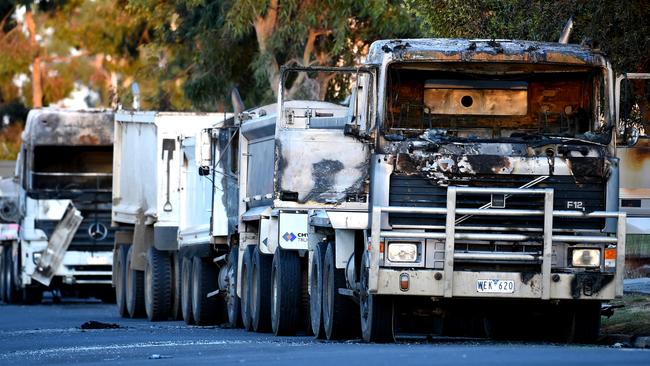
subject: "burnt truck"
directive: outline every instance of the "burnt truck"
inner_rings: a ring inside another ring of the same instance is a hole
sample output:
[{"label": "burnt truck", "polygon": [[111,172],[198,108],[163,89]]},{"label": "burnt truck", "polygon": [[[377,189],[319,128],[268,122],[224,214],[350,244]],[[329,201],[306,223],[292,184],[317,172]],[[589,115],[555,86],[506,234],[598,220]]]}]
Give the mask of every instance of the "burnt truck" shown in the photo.
[{"label": "burnt truck", "polygon": [[4,298],[6,302],[23,301],[27,303],[40,302],[44,290],[52,290],[84,296],[93,295],[107,301],[112,301],[111,272],[113,232],[110,228],[113,133],[112,123],[113,115],[111,111],[98,110],[76,111],[45,108],[30,110],[22,137],[22,144],[16,164],[15,182],[18,192],[15,201],[3,198],[2,211],[3,221],[12,222],[20,227],[17,238],[3,241],[2,271]]},{"label": "burnt truck", "polygon": [[[124,317],[147,317],[151,320],[179,319],[182,314],[181,297],[182,261],[179,257],[179,245],[178,234],[182,210],[181,198],[186,192],[186,177],[184,173],[188,163],[182,144],[185,138],[195,136],[198,131],[210,127],[223,120],[224,115],[217,113],[192,113],[119,110],[115,115],[114,129],[115,135],[113,169],[112,226],[116,229],[114,249],[113,282],[119,314]],[[188,215],[194,214],[204,218],[205,213],[185,211]],[[197,220],[182,221],[189,227]]]},{"label": "burnt truck", "polygon": [[[599,332],[602,303],[622,296],[625,247],[625,214],[619,212],[619,166],[613,137],[616,131],[614,81],[611,65],[599,51],[578,45],[506,40],[413,39],[374,41],[364,65],[352,68],[283,68],[277,105],[239,113],[235,123],[239,128],[239,180],[237,260],[237,285],[228,287],[240,304],[243,325],[248,329],[293,335],[309,320],[313,334],[330,339],[360,336],[370,342],[393,341],[395,333],[410,333],[425,325],[425,331],[452,334],[467,329],[496,337],[511,334],[519,328],[542,329],[555,338],[570,341],[593,341]],[[333,84],[316,98],[292,100],[285,81],[331,80]],[[322,95],[341,95],[348,91],[345,105],[322,101]]]}]

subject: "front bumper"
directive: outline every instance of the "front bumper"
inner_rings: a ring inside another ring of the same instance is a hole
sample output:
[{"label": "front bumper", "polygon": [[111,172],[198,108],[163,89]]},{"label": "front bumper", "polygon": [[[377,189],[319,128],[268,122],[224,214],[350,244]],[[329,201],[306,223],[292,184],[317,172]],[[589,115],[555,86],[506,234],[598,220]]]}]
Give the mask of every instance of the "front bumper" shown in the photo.
[{"label": "front bumper", "polygon": [[[500,298],[543,299],[543,278],[541,274],[531,274],[512,272],[470,272],[454,271],[453,275],[452,288],[453,297],[476,298]],[[436,273],[443,273],[436,270],[405,270],[380,268],[378,273],[379,285],[376,293],[382,295],[413,295],[418,296],[445,297],[445,286],[444,275],[436,277]],[[586,273],[574,274],[558,273],[553,275],[554,279],[550,283],[548,299],[579,299],[610,300],[615,297],[616,289],[614,274],[598,273]],[[514,280],[514,293],[491,293],[477,292],[476,287],[477,281],[486,279],[493,280]],[[402,290],[400,286],[400,278],[406,273],[409,277],[409,285],[408,290]]]},{"label": "front bumper", "polygon": [[[70,285],[111,285],[113,253],[112,251],[99,251],[95,252],[83,251],[67,251],[64,256],[62,263],[54,274],[54,279],[60,279],[61,284]],[[23,285],[28,285],[38,283],[31,277],[36,269],[34,255],[43,251],[47,246],[47,242],[30,242],[30,245],[22,245],[22,251],[23,259],[22,263],[21,280]],[[59,281],[52,281],[55,283],[59,283]]]},{"label": "front bumper", "polygon": [[[567,299],[586,298],[607,300],[622,296],[625,252],[626,214],[618,212],[605,212],[557,211],[553,209],[554,189],[527,189],[448,187],[446,207],[437,208],[376,206],[372,208],[371,235],[368,251],[370,256],[368,291],[379,294],[439,296],[450,298],[455,297],[512,298]],[[543,227],[538,228],[537,236],[543,237],[541,253],[536,255],[518,254],[511,252],[475,253],[460,253],[456,251],[456,240],[492,241],[506,240],[515,242],[534,239],[528,233],[533,228],[525,227],[511,227],[507,229],[515,232],[508,234],[498,233],[500,229],[495,227],[470,228],[457,226],[457,215],[515,216],[519,215],[543,217]],[[554,243],[579,243],[583,242],[597,243],[615,246],[617,250],[615,273],[601,272],[552,273],[552,252]],[[444,267],[437,270],[426,269],[411,269],[405,270],[381,267],[384,257],[384,240],[391,238],[426,240],[436,240],[442,242]],[[488,207],[477,209],[462,209],[456,207],[456,194],[483,193],[507,195],[544,195],[543,209],[535,210],[497,209]],[[588,217],[613,218],[618,220],[616,236],[610,236],[601,232],[585,232],[569,235],[557,235],[553,229],[553,219],[567,217],[579,219]],[[466,258],[511,262],[535,260],[540,261],[540,271],[531,273],[487,271],[469,271],[455,270],[455,262],[462,256]],[[407,230],[394,229],[388,223],[389,212],[400,212],[412,214],[429,214],[446,215],[446,225],[441,228],[420,228],[411,225]],[[509,293],[477,292],[477,280],[505,280],[514,281],[515,292]],[[401,274],[407,274],[410,282],[407,291],[400,284]]]}]

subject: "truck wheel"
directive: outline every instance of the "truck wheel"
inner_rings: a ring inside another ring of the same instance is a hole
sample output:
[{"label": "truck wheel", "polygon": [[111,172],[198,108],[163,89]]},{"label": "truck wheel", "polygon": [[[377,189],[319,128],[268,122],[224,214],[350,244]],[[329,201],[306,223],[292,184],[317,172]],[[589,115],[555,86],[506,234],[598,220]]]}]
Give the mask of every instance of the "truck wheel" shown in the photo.
[{"label": "truck wheel", "polygon": [[131,264],[133,253],[133,246],[130,246],[128,250],[125,270],[126,272],[126,306],[128,314],[132,318],[140,318],[146,316],[144,300],[144,275],[143,271],[135,270],[131,268]]},{"label": "truck wheel", "polygon": [[5,246],[6,253],[5,272],[5,303],[10,304],[16,303],[19,299],[18,293],[18,289],[16,285],[16,281],[18,268],[18,263],[14,260],[12,250],[12,245]]},{"label": "truck wheel", "polygon": [[128,246],[120,245],[115,252],[114,261],[113,275],[115,278],[115,296],[119,315],[125,319],[129,316],[126,305],[126,271],[128,267],[126,266]]},{"label": "truck wheel", "polygon": [[8,246],[0,246],[0,250],[2,250],[0,257],[0,300],[5,303],[7,303],[6,295],[7,295],[6,285],[7,283],[7,270],[8,264],[7,255],[7,250]]},{"label": "truck wheel", "polygon": [[237,286],[238,256],[238,246],[232,246],[228,255],[227,282],[227,286],[226,301],[229,325],[233,328],[241,327],[242,323],[241,302],[236,292]]},{"label": "truck wheel", "polygon": [[181,307],[183,319],[185,323],[189,325],[194,324],[194,320],[192,312],[192,266],[192,262],[191,257],[183,257],[181,263]]},{"label": "truck wheel", "polygon": [[359,324],[358,315],[358,310],[355,305],[350,299],[339,293],[338,288],[346,288],[345,272],[341,269],[337,269],[335,265],[335,248],[333,243],[329,243],[326,248],[323,265],[322,282],[323,293],[322,298],[322,312],[324,332],[328,340],[351,338],[358,336],[358,327],[354,325]]},{"label": "truck wheel", "polygon": [[181,297],[181,260],[178,252],[177,251],[172,254],[171,258],[172,274],[172,288],[171,311],[170,315],[173,320],[182,320],[183,318],[182,314]]},{"label": "truck wheel", "polygon": [[257,245],[254,251],[252,263],[251,303],[251,315],[252,325],[255,332],[268,332],[271,330],[270,303],[271,298],[270,284],[271,286],[270,276],[272,261],[272,256],[263,254]]},{"label": "truck wheel", "polygon": [[278,247],[273,257],[271,273],[271,316],[272,330],[276,336],[295,335],[300,318],[302,279],[300,267],[300,258],[297,252],[282,249]]},{"label": "truck wheel", "polygon": [[251,303],[252,271],[252,266],[253,246],[247,246],[245,249],[242,260],[241,278],[242,282],[241,285],[240,302],[242,321],[243,328],[249,331],[253,331],[251,311]]},{"label": "truck wheel", "polygon": [[151,247],[147,252],[145,267],[145,286],[144,290],[145,308],[148,319],[152,321],[167,320],[169,316],[171,305],[171,261],[168,253]]},{"label": "truck wheel", "polygon": [[390,297],[373,294],[368,293],[369,262],[367,252],[363,260],[361,276],[360,312],[362,337],[364,341],[368,342],[379,343],[394,342],[394,332],[393,327],[394,317],[392,300]]},{"label": "truck wheel", "polygon": [[223,313],[222,298],[217,296],[208,297],[207,295],[218,288],[218,272],[217,268],[210,260],[196,256],[193,258],[192,279],[192,312],[196,325],[212,325],[217,323],[220,319],[219,315]]},{"label": "truck wheel", "polygon": [[601,301],[583,301],[576,304],[574,308],[573,336],[570,340],[575,343],[584,343],[589,344],[594,343],[597,341],[600,334],[601,320]]},{"label": "truck wheel", "polygon": [[309,286],[310,290],[310,318],[312,331],[316,339],[325,339],[325,332],[323,324],[322,304],[323,292],[323,272],[324,260],[326,248],[326,244],[322,243],[318,243],[313,253],[313,257],[311,265],[311,274]]},{"label": "truck wheel", "polygon": [[31,305],[40,304],[42,300],[43,296],[43,290],[39,287],[27,287],[23,288],[22,295],[22,302],[27,305]]}]

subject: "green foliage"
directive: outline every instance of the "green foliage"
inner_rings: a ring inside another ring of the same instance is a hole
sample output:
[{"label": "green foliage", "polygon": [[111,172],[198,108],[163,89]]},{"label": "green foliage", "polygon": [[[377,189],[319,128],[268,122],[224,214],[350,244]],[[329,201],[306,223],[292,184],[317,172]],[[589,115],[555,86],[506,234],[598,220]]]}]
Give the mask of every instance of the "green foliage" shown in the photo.
[{"label": "green foliage", "polygon": [[571,37],[571,42],[579,43],[586,40],[601,47],[611,58],[616,69],[621,71],[636,72],[648,71],[650,64],[650,4],[645,0],[614,1],[610,0],[558,0],[554,1],[532,0],[479,0],[475,1],[451,0],[407,0],[408,8],[419,20],[419,28],[424,36],[433,37],[485,38],[520,39],[556,42],[566,21],[572,16],[574,17],[574,31]]}]

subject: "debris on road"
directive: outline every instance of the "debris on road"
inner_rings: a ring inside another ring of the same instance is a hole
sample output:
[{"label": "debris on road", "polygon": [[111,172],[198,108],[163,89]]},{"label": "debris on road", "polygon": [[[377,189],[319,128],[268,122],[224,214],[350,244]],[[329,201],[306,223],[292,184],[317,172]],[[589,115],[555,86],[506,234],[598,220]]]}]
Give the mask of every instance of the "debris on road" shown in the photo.
[{"label": "debris on road", "polygon": [[122,326],[118,324],[114,323],[106,323],[92,320],[86,322],[82,324],[80,328],[83,330],[100,329],[117,329],[122,328]]}]

